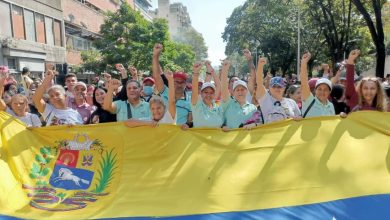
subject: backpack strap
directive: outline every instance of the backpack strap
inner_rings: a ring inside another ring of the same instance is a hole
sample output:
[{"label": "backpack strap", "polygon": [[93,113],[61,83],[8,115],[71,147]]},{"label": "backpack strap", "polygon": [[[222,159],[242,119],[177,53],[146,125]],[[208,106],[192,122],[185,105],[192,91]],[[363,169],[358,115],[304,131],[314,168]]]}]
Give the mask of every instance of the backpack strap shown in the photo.
[{"label": "backpack strap", "polygon": [[127,111],[128,119],[132,118],[131,106],[130,105],[128,101],[126,101],[127,105]]},{"label": "backpack strap", "polygon": [[304,113],[302,117],[305,118],[308,113],[314,104],[315,103],[315,99],[313,99],[313,100],[308,107]]},{"label": "backpack strap", "polygon": [[260,113],[261,118],[262,122],[262,124],[265,124],[264,117],[262,112],[261,107],[262,106],[258,105],[257,109]]}]

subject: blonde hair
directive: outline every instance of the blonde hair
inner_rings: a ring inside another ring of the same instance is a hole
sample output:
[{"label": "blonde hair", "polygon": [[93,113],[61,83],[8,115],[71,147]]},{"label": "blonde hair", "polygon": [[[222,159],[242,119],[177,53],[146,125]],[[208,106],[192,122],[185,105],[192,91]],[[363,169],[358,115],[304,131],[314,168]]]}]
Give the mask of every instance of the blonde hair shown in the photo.
[{"label": "blonde hair", "polygon": [[369,81],[374,82],[377,88],[377,92],[373,101],[373,102],[372,106],[376,108],[377,111],[385,112],[387,107],[384,91],[378,78],[374,77],[365,77],[358,83],[357,88],[358,98],[359,96],[358,104],[359,106],[363,106],[365,103],[362,90],[363,86],[364,83]]},{"label": "blonde hair", "polygon": [[[22,99],[24,101],[25,107],[25,111],[28,112],[29,110],[28,101],[27,97],[21,94],[16,94],[11,97],[10,105],[12,109],[12,103],[19,99]],[[13,108],[12,111],[14,111]]]}]

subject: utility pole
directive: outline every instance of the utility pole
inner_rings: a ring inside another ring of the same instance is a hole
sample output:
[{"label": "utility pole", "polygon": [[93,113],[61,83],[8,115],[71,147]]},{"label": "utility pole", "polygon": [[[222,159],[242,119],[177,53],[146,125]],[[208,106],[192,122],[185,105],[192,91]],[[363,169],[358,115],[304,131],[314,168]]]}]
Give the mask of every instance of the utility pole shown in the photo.
[{"label": "utility pole", "polygon": [[301,58],[300,51],[300,40],[301,42],[300,37],[300,11],[298,7],[298,22],[297,26],[298,28],[297,33],[298,37],[297,54],[297,77],[300,82],[300,56]]}]

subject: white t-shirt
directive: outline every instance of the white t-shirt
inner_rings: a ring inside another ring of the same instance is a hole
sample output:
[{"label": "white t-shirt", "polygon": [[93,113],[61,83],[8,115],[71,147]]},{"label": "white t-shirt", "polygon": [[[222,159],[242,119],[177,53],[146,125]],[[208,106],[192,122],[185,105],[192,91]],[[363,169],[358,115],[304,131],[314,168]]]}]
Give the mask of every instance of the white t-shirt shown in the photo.
[{"label": "white t-shirt", "polygon": [[267,92],[263,97],[258,100],[266,124],[267,123],[271,123],[271,122],[283,120],[289,118],[296,117],[301,115],[301,113],[297,104],[295,101],[289,98],[283,98],[282,101],[278,101],[275,99]]},{"label": "white t-shirt", "polygon": [[162,119],[159,119],[161,120],[157,123],[160,124],[171,124],[176,125],[177,111],[176,112],[175,118],[172,117],[169,111],[166,111]]},{"label": "white t-shirt", "polygon": [[83,121],[81,115],[75,110],[71,108],[63,109],[57,109],[52,106],[52,105],[47,103],[45,109],[43,113],[43,117],[47,124],[45,125],[49,126],[53,124],[54,125],[62,125],[66,124],[70,125],[83,124]]},{"label": "white t-shirt", "polygon": [[15,114],[11,109],[7,107],[6,112],[13,116],[13,117],[18,119],[28,126],[29,127],[41,127],[42,125],[42,124],[38,116],[34,114],[29,113],[27,112],[26,116],[24,116],[20,117]]}]

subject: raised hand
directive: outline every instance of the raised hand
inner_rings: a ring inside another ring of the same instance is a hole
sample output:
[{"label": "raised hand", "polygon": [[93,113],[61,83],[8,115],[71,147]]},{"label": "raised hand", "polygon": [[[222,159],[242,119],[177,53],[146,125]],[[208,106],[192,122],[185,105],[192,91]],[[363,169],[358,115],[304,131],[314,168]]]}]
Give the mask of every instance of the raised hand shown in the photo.
[{"label": "raised hand", "polygon": [[211,61],[207,61],[209,60],[205,61],[206,71],[208,73],[215,73],[214,69],[211,64]]},{"label": "raised hand", "polygon": [[311,53],[309,52],[305,53],[302,57],[302,58],[301,62],[305,64],[306,64],[310,61],[311,57]]},{"label": "raised hand", "polygon": [[111,80],[111,75],[105,72],[101,74],[103,75],[105,81],[107,82]]},{"label": "raised hand", "polygon": [[272,78],[273,78],[273,76],[271,72],[267,72],[266,79],[269,80]]},{"label": "raised hand", "polygon": [[133,66],[129,67],[128,69],[134,79],[138,74],[138,73],[137,69]]},{"label": "raised hand", "polygon": [[231,65],[231,62],[228,60],[224,60],[222,66],[222,71],[224,72],[228,72],[229,69]]},{"label": "raised hand", "polygon": [[163,47],[163,45],[159,43],[156,43],[153,49],[153,54],[154,56],[158,56],[162,53]]},{"label": "raised hand", "polygon": [[258,66],[262,66],[263,67],[267,62],[266,58],[262,57],[263,58],[260,58],[258,62]]},{"label": "raised hand", "polygon": [[247,61],[251,61],[252,59],[252,55],[250,51],[248,50],[250,49],[244,49],[243,52],[244,56]]},{"label": "raised hand", "polygon": [[58,74],[54,71],[52,70],[47,70],[45,74],[45,77],[53,77]]},{"label": "raised hand", "polygon": [[168,81],[172,81],[175,79],[173,77],[173,73],[170,71],[166,71],[164,74]]},{"label": "raised hand", "polygon": [[120,72],[126,69],[124,67],[121,63],[117,63],[116,65],[115,63],[115,68]]},{"label": "raised hand", "polygon": [[109,89],[113,89],[111,90],[115,91],[119,88],[121,84],[119,80],[115,79],[111,79],[109,82]]},{"label": "raised hand", "polygon": [[328,71],[330,67],[329,68],[329,64],[322,64],[321,66],[324,71]]},{"label": "raised hand", "polygon": [[202,67],[202,64],[200,62],[196,62],[193,66],[193,74],[199,74],[200,71]]},{"label": "raised hand", "polygon": [[352,50],[349,55],[347,62],[349,64],[354,64],[356,59],[358,58],[360,54],[360,50],[356,49],[354,50]]}]

